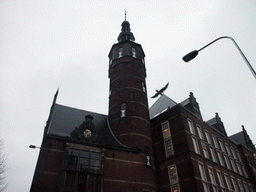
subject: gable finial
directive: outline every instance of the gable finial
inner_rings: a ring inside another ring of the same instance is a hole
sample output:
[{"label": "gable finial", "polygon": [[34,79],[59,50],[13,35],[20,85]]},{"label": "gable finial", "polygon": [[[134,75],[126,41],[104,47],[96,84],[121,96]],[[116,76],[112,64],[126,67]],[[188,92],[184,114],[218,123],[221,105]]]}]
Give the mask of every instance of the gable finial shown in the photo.
[{"label": "gable finial", "polygon": [[124,9],[125,13],[125,20],[126,22],[126,17],[127,11],[125,10]]}]

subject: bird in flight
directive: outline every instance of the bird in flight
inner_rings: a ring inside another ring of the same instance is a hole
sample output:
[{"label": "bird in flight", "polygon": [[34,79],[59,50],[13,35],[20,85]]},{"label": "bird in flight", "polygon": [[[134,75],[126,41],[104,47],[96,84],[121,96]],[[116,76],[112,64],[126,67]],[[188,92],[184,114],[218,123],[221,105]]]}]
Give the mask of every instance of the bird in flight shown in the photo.
[{"label": "bird in flight", "polygon": [[167,88],[169,84],[169,81],[162,89],[158,90],[156,90],[157,93],[153,96],[150,98],[155,98],[159,95],[163,95],[163,93]]}]

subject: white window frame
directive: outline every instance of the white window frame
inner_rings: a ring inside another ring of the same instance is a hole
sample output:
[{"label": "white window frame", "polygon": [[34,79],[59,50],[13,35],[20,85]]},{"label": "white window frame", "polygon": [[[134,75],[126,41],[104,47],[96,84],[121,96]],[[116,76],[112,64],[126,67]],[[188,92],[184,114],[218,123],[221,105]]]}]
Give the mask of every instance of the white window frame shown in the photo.
[{"label": "white window frame", "polygon": [[231,158],[230,157],[231,164],[234,171],[235,172],[237,173],[237,169],[236,168],[234,160],[235,162],[235,160]]},{"label": "white window frame", "polygon": [[196,125],[199,137],[199,138],[203,140],[204,139],[201,127],[199,126],[201,125]]},{"label": "white window frame", "polygon": [[239,179],[237,179],[238,184],[240,191],[240,192],[244,192],[243,186],[241,180]]},{"label": "white window frame", "polygon": [[132,48],[132,57],[136,58],[136,48],[132,47],[131,50]]},{"label": "white window frame", "polygon": [[205,158],[209,158],[207,149],[206,144],[204,140],[201,140],[202,150],[203,148],[203,153]]},{"label": "white window frame", "polygon": [[202,182],[203,184],[204,192],[209,192],[209,188],[207,182]]},{"label": "white window frame", "polygon": [[220,147],[222,152],[225,152],[224,146],[222,140],[220,138],[219,141]]},{"label": "white window frame", "polygon": [[254,192],[254,190],[251,184],[250,183],[248,184],[250,191],[250,192]]},{"label": "white window frame", "polygon": [[177,169],[175,164],[171,164],[173,165],[169,165],[168,168],[169,181],[170,185],[174,185],[178,183],[179,183],[178,174]]},{"label": "white window frame", "polygon": [[240,154],[238,150],[236,150],[237,155],[238,159],[237,160],[241,162],[242,162]]},{"label": "white window frame", "polygon": [[142,80],[142,90],[145,94],[146,93],[146,89],[145,84]]},{"label": "white window frame", "polygon": [[243,185],[246,192],[249,192],[249,189],[245,181],[243,181]]},{"label": "white window frame", "polygon": [[244,173],[244,175],[247,179],[248,177],[248,176],[247,172],[245,168],[245,165],[242,165],[242,169]]},{"label": "white window frame", "polygon": [[238,170],[239,174],[243,176],[243,173],[241,168],[239,162],[236,162],[236,163]]},{"label": "white window frame", "polygon": [[217,163],[217,161],[215,153],[213,147],[210,146],[209,149],[210,147],[210,151],[212,158],[213,162]]},{"label": "white window frame", "polygon": [[231,169],[230,162],[229,164],[228,156],[226,155],[224,155],[224,159],[226,163],[228,169]]},{"label": "white window frame", "polygon": [[232,147],[230,147],[232,154],[234,159],[237,159],[234,148]]},{"label": "white window frame", "polygon": [[209,190],[207,182],[207,179],[204,167],[204,164],[200,162],[198,162],[199,170],[203,185],[204,191],[206,192],[210,191]]},{"label": "white window frame", "polygon": [[221,153],[220,151],[217,151],[217,155],[219,159],[221,165],[224,166],[224,163],[222,158]]},{"label": "white window frame", "polygon": [[124,48],[120,47],[118,49],[118,58],[121,58],[123,55],[123,49]]},{"label": "white window frame", "polygon": [[238,192],[238,187],[236,183],[235,178],[231,176],[231,179],[234,189],[235,192]]},{"label": "white window frame", "polygon": [[229,179],[228,174],[225,174],[224,172],[224,176],[228,189],[231,190],[232,190],[231,184]]},{"label": "white window frame", "polygon": [[194,148],[195,153],[200,154],[200,150],[197,142],[197,138],[193,136],[192,135],[192,140]]},{"label": "white window frame", "polygon": [[229,146],[226,142],[225,145],[225,147],[227,152],[229,156],[231,156],[231,152],[230,151]]},{"label": "white window frame", "polygon": [[166,156],[166,158],[170,157],[174,155],[174,152],[172,140],[173,139],[169,138],[164,140],[164,144]]},{"label": "white window frame", "polygon": [[[180,187],[179,187],[179,184],[172,185],[170,188],[171,188],[171,192],[180,192]],[[177,190],[175,190],[175,187]],[[178,190],[178,191],[177,190]]]},{"label": "white window frame", "polygon": [[217,137],[216,139],[215,135],[212,135],[213,142],[216,149],[217,148],[218,149]]},{"label": "white window frame", "polygon": [[213,189],[213,192],[218,192],[218,187],[214,185],[212,185]]},{"label": "white window frame", "polygon": [[[162,133],[163,135],[163,139],[167,139],[167,138],[171,137],[170,126],[169,125],[169,121],[168,120],[166,121],[162,123],[161,122]],[[166,129],[167,132],[165,132]]]},{"label": "white window frame", "polygon": [[191,134],[195,135],[195,131],[192,120],[188,119],[188,123],[189,129]]},{"label": "white window frame", "polygon": [[210,178],[212,184],[216,185],[216,180],[215,179],[214,172],[213,168],[208,166],[208,170]]},{"label": "white window frame", "polygon": [[209,134],[208,130],[205,129],[205,133],[207,142],[210,144],[212,144],[210,138],[210,134],[209,136],[210,132]]},{"label": "white window frame", "polygon": [[221,174],[221,171],[217,170],[216,171],[219,182],[220,185],[223,189],[225,187],[224,184]]},{"label": "white window frame", "polygon": [[126,117],[126,103],[121,103],[120,109],[121,108],[120,110],[121,114],[121,118]]}]

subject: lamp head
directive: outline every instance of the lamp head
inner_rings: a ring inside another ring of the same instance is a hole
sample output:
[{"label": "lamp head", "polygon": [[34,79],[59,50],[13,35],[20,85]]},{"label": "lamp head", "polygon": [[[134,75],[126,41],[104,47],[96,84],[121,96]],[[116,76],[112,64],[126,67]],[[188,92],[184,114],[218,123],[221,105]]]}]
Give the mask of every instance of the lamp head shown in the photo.
[{"label": "lamp head", "polygon": [[34,145],[30,145],[29,148],[35,149],[37,147]]},{"label": "lamp head", "polygon": [[197,56],[199,51],[195,50],[185,55],[182,59],[186,62],[188,62],[193,59]]}]

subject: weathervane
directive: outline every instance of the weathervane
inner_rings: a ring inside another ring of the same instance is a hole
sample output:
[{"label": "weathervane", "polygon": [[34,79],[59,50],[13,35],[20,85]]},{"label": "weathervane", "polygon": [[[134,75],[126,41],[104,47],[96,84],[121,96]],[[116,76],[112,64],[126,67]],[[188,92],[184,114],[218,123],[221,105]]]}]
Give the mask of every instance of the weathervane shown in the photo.
[{"label": "weathervane", "polygon": [[126,22],[126,17],[127,11],[125,10],[124,9],[125,13],[125,20]]},{"label": "weathervane", "polygon": [[169,84],[169,81],[163,88],[158,91],[157,89],[156,91],[157,93],[153,96],[150,98],[155,98],[159,95],[163,95],[163,93],[167,88]]}]

